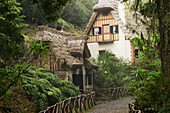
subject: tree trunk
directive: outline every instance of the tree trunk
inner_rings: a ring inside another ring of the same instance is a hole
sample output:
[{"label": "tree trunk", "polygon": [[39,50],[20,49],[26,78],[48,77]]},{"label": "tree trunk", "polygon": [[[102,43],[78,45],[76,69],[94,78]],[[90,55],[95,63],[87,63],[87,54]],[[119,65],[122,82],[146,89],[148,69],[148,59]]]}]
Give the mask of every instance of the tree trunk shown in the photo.
[{"label": "tree trunk", "polygon": [[158,14],[159,22],[160,40],[161,50],[161,55],[162,71],[163,75],[167,76],[170,75],[170,51],[169,53],[170,49],[170,45],[169,34],[170,34],[169,29],[169,17],[170,15],[168,15],[169,11],[168,11],[170,8],[170,6],[169,8],[170,4],[169,0],[157,0],[158,10],[159,10]]},{"label": "tree trunk", "polygon": [[170,23],[169,25],[170,18],[169,20],[170,15],[168,14],[169,12],[170,3],[169,0],[157,0],[158,10],[159,27],[160,34],[160,38],[161,52],[161,63],[162,67],[163,81],[162,80],[163,84],[163,87],[165,87],[165,89],[169,90],[169,82],[170,76],[169,78],[170,72],[170,46],[169,33],[170,35],[169,28]]}]

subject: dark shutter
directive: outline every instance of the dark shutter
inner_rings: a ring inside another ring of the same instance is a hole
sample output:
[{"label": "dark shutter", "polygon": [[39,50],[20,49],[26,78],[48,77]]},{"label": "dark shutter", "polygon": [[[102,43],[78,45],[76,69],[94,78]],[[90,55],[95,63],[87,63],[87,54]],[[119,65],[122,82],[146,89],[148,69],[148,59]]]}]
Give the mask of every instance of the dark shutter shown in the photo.
[{"label": "dark shutter", "polygon": [[94,35],[94,27],[92,30],[92,34]]},{"label": "dark shutter", "polygon": [[113,26],[110,26],[110,33],[114,34],[113,33]]},{"label": "dark shutter", "polygon": [[99,27],[99,34],[101,34],[101,27]]},{"label": "dark shutter", "polygon": [[[110,26],[112,27],[111,32],[112,33],[118,33],[118,25],[113,25],[115,26]],[[114,30],[114,31],[113,32],[113,30]]]},{"label": "dark shutter", "polygon": [[118,33],[118,25],[114,26],[116,27],[116,33]]}]

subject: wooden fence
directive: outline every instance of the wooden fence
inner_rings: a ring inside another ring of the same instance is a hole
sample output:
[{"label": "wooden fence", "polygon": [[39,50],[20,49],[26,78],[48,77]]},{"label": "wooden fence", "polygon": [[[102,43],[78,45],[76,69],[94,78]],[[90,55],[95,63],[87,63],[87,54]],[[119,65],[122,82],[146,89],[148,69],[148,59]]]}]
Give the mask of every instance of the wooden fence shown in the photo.
[{"label": "wooden fence", "polygon": [[115,99],[115,100],[121,97],[128,96],[129,95],[131,91],[130,91],[125,87],[119,87],[115,88],[98,88],[93,90],[95,91],[97,96],[97,100],[103,100],[101,99],[106,100]]},{"label": "wooden fence", "polygon": [[126,87],[119,87],[115,88],[109,88],[109,97],[113,99],[117,99],[121,97],[127,96],[131,93],[130,92]]},{"label": "wooden fence", "polygon": [[139,110],[135,110],[134,106],[135,108],[135,105],[133,104],[128,104],[129,106],[129,111],[130,109],[129,113],[141,113],[141,111]]},{"label": "wooden fence", "polygon": [[118,87],[116,88],[103,88],[93,89],[95,90],[91,92],[87,91],[85,92],[88,94],[81,94],[76,97],[71,97],[67,99],[62,101],[63,102],[56,103],[56,104],[49,107],[47,107],[47,109],[43,111],[38,112],[40,113],[71,113],[75,112],[77,113],[92,107],[97,104],[95,102],[96,98],[96,94],[103,96],[105,96],[109,98],[110,99],[117,99],[121,97],[127,96],[131,93],[128,92],[130,92],[127,88],[123,87]]},{"label": "wooden fence", "polygon": [[77,113],[89,108],[93,107],[96,103],[95,102],[95,92],[93,91],[87,94],[81,94],[76,97],[71,97],[67,99],[62,101],[63,102],[56,103],[56,104],[49,107],[47,107],[47,109],[43,111],[38,112],[41,113],[71,113],[75,112]]}]

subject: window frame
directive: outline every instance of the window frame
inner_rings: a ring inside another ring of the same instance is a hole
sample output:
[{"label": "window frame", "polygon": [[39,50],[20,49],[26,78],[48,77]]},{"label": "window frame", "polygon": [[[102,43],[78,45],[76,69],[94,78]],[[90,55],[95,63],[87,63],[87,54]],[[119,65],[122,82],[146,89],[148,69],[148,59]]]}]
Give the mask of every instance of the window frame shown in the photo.
[{"label": "window frame", "polygon": [[[99,51],[99,55],[101,56],[105,56],[104,55],[106,51],[107,50],[97,50]],[[103,54],[100,53],[101,51],[102,53]]]},{"label": "window frame", "polygon": [[[118,34],[119,32],[119,26],[117,25],[114,25],[110,26],[110,33],[113,34]],[[113,27],[116,26],[117,28],[117,32],[115,33],[113,33]]]},{"label": "window frame", "polygon": [[[101,29],[103,28],[99,27],[93,27],[92,32],[92,33],[94,36],[101,35],[102,34],[102,30]],[[94,30],[95,28],[99,28],[99,30],[98,34],[94,34]]]}]

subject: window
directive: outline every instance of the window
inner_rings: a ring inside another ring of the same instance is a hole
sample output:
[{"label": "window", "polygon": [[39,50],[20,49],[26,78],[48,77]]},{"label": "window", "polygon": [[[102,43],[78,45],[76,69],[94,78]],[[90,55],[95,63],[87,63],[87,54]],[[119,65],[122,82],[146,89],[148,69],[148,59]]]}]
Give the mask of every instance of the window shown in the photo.
[{"label": "window", "polygon": [[138,49],[135,49],[135,57],[138,58],[139,56]]},{"label": "window", "polygon": [[99,54],[100,56],[104,56],[105,52],[105,50],[99,50]]},{"label": "window", "polygon": [[97,35],[101,34],[101,27],[97,27],[93,28],[93,35]]},{"label": "window", "polygon": [[113,25],[115,26],[110,26],[110,32],[113,33],[118,33],[118,25]]}]

